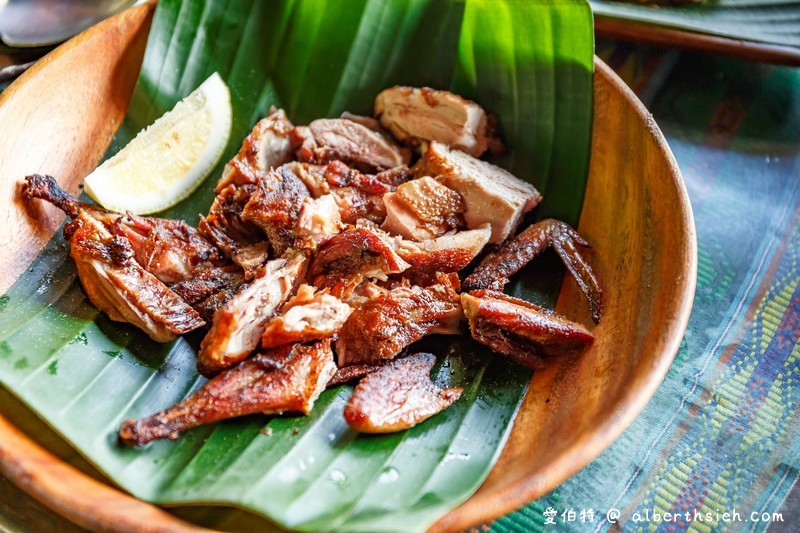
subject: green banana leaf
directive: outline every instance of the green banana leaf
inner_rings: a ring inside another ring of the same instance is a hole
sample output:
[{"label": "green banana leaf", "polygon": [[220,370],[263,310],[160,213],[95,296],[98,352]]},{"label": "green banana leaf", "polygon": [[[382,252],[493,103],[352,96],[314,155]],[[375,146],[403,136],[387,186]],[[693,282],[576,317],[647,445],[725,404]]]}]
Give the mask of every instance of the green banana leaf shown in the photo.
[{"label": "green banana leaf", "polygon": [[[195,371],[195,353],[203,334],[191,334],[167,344],[156,344],[130,325],[111,322],[88,302],[59,234],[0,302],[0,382],[112,481],[139,498],[163,504],[221,504],[249,510],[289,529],[341,531],[421,530],[475,492],[493,466],[509,433],[531,374],[467,340],[454,337],[424,340],[420,348],[439,354],[441,361],[433,373],[437,383],[463,386],[466,392],[451,408],[408,431],[384,436],[359,435],[348,428],[341,413],[351,389],[345,385],[324,392],[310,416],[246,417],[188,431],[178,440],[131,449],[119,446],[115,432],[123,419],[146,416],[182,400],[205,381]],[[584,0],[491,1],[487,0],[231,1],[161,0],[156,11],[139,82],[126,120],[108,153],[113,153],[217,70],[232,89],[233,131],[223,162],[234,155],[247,132],[272,104],[284,108],[296,124],[346,111],[369,114],[375,94],[396,83],[452,89],[497,113],[509,150],[498,162],[539,187],[547,199],[535,216],[556,216],[575,224],[579,214],[588,166],[592,109],[593,34],[591,10]],[[517,294],[550,303],[558,289],[559,271],[546,265],[532,268],[513,286]],[[187,200],[164,214],[193,223],[209,208],[221,163],[207,182]],[[203,513],[187,512],[201,522]]]},{"label": "green banana leaf", "polygon": [[800,47],[800,0],[705,0],[696,5],[670,6],[652,6],[609,0],[590,0],[594,13],[601,16],[638,23],[645,23],[693,32],[702,33],[734,39],[786,46]]}]

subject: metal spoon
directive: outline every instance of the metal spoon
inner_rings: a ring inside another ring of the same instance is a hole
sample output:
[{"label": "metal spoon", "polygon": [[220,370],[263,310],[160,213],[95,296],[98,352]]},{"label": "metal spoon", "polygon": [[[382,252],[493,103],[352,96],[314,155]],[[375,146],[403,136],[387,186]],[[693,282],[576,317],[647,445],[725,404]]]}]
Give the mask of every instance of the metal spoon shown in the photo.
[{"label": "metal spoon", "polygon": [[[0,0],[0,38],[8,47],[21,48],[38,47],[60,43],[119,11],[135,4],[138,0]],[[33,63],[29,59],[19,64],[12,64],[0,69],[0,81],[16,78]]]}]

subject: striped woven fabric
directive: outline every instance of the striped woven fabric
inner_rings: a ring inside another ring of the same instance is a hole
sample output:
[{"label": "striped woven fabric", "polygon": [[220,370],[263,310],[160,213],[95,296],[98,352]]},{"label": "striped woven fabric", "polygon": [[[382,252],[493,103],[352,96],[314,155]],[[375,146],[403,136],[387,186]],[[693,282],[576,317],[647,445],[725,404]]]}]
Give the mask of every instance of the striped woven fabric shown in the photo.
[{"label": "striped woven fabric", "polygon": [[599,52],[647,103],[665,134],[684,175],[696,218],[699,254],[697,294],[686,336],[669,374],[649,404],[623,436],[590,465],[549,494],[487,527],[494,531],[619,531],[800,531],[800,321],[800,70],[747,63],[706,55],[672,52],[600,43]]}]

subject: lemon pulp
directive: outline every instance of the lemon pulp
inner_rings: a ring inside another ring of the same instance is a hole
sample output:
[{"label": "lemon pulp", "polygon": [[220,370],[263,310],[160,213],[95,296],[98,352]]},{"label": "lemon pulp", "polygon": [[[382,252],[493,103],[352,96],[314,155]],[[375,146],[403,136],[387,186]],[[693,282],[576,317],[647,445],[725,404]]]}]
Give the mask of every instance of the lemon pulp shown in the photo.
[{"label": "lemon pulp", "polygon": [[229,140],[232,120],[232,113],[229,89],[217,72],[177,104],[174,108],[139,133],[131,142],[101,165],[84,180],[84,190],[103,207],[116,211],[129,211],[136,214],[147,214],[161,211],[177,204],[197,188],[217,164]]}]

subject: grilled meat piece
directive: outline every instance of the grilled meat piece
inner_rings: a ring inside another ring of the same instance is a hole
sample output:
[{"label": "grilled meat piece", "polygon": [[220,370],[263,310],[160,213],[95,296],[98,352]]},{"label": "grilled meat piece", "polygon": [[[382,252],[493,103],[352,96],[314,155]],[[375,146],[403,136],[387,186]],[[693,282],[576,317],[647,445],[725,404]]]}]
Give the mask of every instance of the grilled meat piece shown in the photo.
[{"label": "grilled meat piece", "polygon": [[410,286],[400,286],[388,291],[381,292],[354,310],[340,332],[336,347],[339,368],[354,364],[371,364],[397,356],[405,347],[429,334],[437,333],[454,334],[459,332],[459,322],[462,317],[458,293],[458,278],[454,275],[439,275],[439,283],[428,287]]},{"label": "grilled meat piece", "polygon": [[223,251],[226,256],[233,259],[238,249],[266,240],[266,235],[256,226],[242,219],[242,212],[258,187],[252,183],[240,186],[229,185],[219,192],[213,202],[207,217],[201,216],[198,228],[199,232]]},{"label": "grilled meat piece", "polygon": [[342,226],[340,211],[332,194],[326,194],[315,199],[305,198],[301,205],[296,224],[295,233],[297,239],[296,246],[315,249],[319,243],[328,239],[339,232]]},{"label": "grilled meat piece", "polygon": [[416,241],[436,238],[447,232],[464,226],[463,214],[466,210],[464,202],[459,194],[441,184],[432,178],[426,176],[401,184],[395,192],[384,194],[383,199],[387,214],[382,229],[390,233]]},{"label": "grilled meat piece", "polygon": [[593,341],[593,335],[581,325],[570,321],[554,312],[523,300],[511,297],[499,292],[488,290],[480,290],[461,294],[461,301],[473,338],[479,342],[504,355],[516,363],[532,369],[538,369],[543,367],[548,356],[580,349]]},{"label": "grilled meat piece", "polygon": [[294,231],[303,198],[310,198],[310,193],[303,183],[294,172],[291,166],[283,165],[262,176],[258,181],[257,188],[243,209],[241,217],[243,221],[248,222],[260,228],[267,236],[274,255],[282,255],[294,242]]},{"label": "grilled meat piece", "polygon": [[378,363],[372,364],[359,364],[351,365],[338,369],[328,382],[327,387],[329,388],[359,379],[391,363],[391,360],[385,360]]},{"label": "grilled meat piece", "polygon": [[517,178],[505,170],[489,163],[475,158],[463,152],[452,150],[439,142],[433,142],[415,167],[417,176],[434,176],[444,185],[460,194],[466,204],[465,220],[469,229],[474,229],[488,222],[492,225],[492,234],[491,243],[501,243],[516,230],[524,214],[534,208],[542,198],[539,192],[531,185]]},{"label": "grilled meat piece", "polygon": [[487,289],[502,291],[510,277],[548,247],[552,246],[561,258],[589,301],[593,319],[598,324],[602,310],[602,291],[592,269],[580,254],[577,246],[588,247],[588,243],[572,228],[563,222],[552,219],[546,219],[530,226],[513,238],[508,240],[491,253],[487,255],[470,276],[464,280],[464,291]]},{"label": "grilled meat piece", "polygon": [[307,127],[296,127],[293,132],[293,141],[296,147],[297,160],[315,164],[323,164],[336,160],[340,160],[366,172],[387,170],[400,165],[408,164],[410,157],[409,151],[396,145],[386,137],[358,122],[342,118],[336,119],[320,119],[312,121]]},{"label": "grilled meat piece", "polygon": [[75,262],[79,278],[90,301],[114,321],[128,322],[141,329],[157,342],[164,342],[205,325],[200,315],[156,277],[144,269],[134,258],[134,250],[124,235],[114,235],[108,230],[121,216],[78,201],[60,189],[51,176],[32,175],[27,177],[21,196],[27,201],[38,198],[51,202],[74,218],[64,228],[64,235],[70,244],[70,254]]},{"label": "grilled meat piece", "polygon": [[303,284],[299,287],[296,293],[283,307],[280,315],[273,318],[267,323],[262,336],[262,347],[266,349],[290,343],[303,342],[330,337],[339,331],[351,313],[351,307],[326,291],[317,291],[313,286]]},{"label": "grilled meat piece", "polygon": [[314,403],[336,370],[329,339],[310,344],[299,344],[287,345],[253,357],[222,373],[212,379],[186,400],[157,414],[141,420],[127,420],[121,426],[119,432],[120,440],[127,445],[143,445],[154,440],[165,438],[175,440],[181,431],[221,420],[258,413],[275,414],[289,412],[310,413]]},{"label": "grilled meat piece", "polygon": [[[392,244],[376,232],[364,227],[358,227],[343,231],[319,245],[309,267],[308,278],[317,288],[332,288],[343,284],[350,287],[357,285],[363,280],[369,278],[386,279],[387,275],[403,272],[409,265],[396,252]],[[335,294],[342,294],[341,290]]]},{"label": "grilled meat piece", "polygon": [[245,279],[252,279],[256,277],[269,259],[269,245],[265,240],[237,248],[231,255],[232,260],[241,267],[244,272]]},{"label": "grilled meat piece", "polygon": [[155,218],[146,218],[130,214],[117,219],[112,229],[112,233],[124,235],[131,244],[138,263],[164,283],[174,283],[191,279],[196,271],[226,264],[227,260],[220,249],[206,239],[194,228],[181,221]]},{"label": "grilled meat piece", "polygon": [[245,278],[241,270],[233,265],[225,267],[214,267],[196,271],[192,279],[176,283],[169,288],[200,314],[206,324],[211,324],[216,311],[223,306],[246,285]]},{"label": "grilled meat piece", "polygon": [[397,360],[366,375],[356,387],[344,410],[344,417],[351,428],[364,433],[392,433],[410,428],[447,408],[455,402],[463,392],[462,388],[440,388],[431,381],[430,372],[435,362],[435,355],[427,353],[420,353]]},{"label": "grilled meat piece", "polygon": [[429,284],[435,282],[437,273],[443,272],[448,273],[460,271],[475,259],[489,241],[491,234],[491,228],[488,223],[478,229],[461,231],[453,234],[449,234],[433,239],[420,242],[413,242],[405,240],[398,240],[397,253],[411,265],[403,274],[417,284]]},{"label": "grilled meat piece", "polygon": [[484,110],[476,103],[449,92],[427,88],[417,88],[398,86],[383,90],[375,100],[375,115],[379,118],[381,125],[389,130],[396,139],[409,146],[418,146],[428,141],[438,141],[479,158],[489,147],[494,152],[502,150],[502,145],[494,134],[492,124]]},{"label": "grilled meat piece", "polygon": [[256,184],[259,176],[274,168],[290,161],[293,155],[293,151],[290,134],[294,127],[285,114],[284,110],[271,107],[268,115],[257,123],[250,134],[246,137],[237,155],[227,164],[217,185],[215,191],[219,193],[228,186],[232,184],[238,186],[246,184]]},{"label": "grilled meat piece", "polygon": [[258,278],[254,279],[249,285],[238,293],[216,312],[211,328],[201,344],[197,360],[198,370],[204,375],[211,375],[233,365],[246,358],[259,344],[264,326],[294,291],[306,271],[307,259],[304,253],[291,249],[282,257],[268,262]]}]

